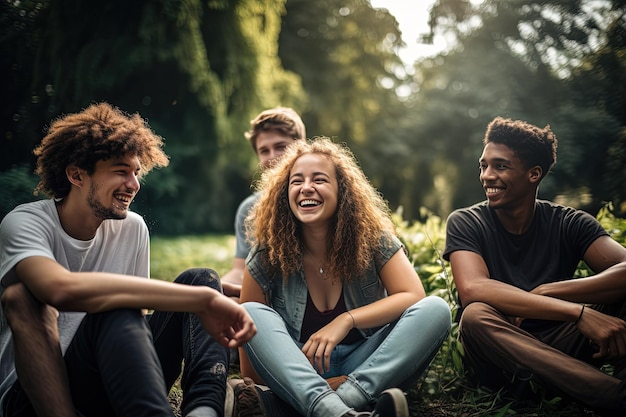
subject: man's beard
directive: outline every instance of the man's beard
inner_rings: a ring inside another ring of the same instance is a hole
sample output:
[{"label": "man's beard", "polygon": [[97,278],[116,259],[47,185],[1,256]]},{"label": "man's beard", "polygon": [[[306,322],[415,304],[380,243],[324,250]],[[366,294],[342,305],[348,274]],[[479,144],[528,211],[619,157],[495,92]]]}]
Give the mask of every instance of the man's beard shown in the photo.
[{"label": "man's beard", "polygon": [[120,209],[116,209],[113,207],[106,207],[97,199],[97,195],[98,187],[92,183],[89,192],[88,199],[88,203],[92,210],[95,216],[103,220],[110,219],[117,219],[115,220],[124,219],[127,217],[127,210]]}]

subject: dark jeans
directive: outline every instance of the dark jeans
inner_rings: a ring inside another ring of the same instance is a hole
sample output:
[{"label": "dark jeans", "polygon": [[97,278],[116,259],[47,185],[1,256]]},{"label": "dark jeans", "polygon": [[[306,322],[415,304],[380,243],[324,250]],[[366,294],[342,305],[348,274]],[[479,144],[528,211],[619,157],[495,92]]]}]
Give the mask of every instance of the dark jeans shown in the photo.
[{"label": "dark jeans", "polygon": [[[111,416],[174,416],[167,395],[183,368],[181,384],[183,390],[182,415],[200,406],[208,406],[223,414],[230,350],[218,344],[204,331],[197,316],[187,313],[177,313],[156,311],[146,320],[138,310],[121,309],[97,314],[88,314],[83,320],[65,355],[72,396],[75,407],[79,413],[88,417]],[[18,381],[10,391],[4,403],[4,416],[35,416],[31,406]],[[217,274],[214,270],[197,268],[184,271],[174,282],[190,285],[206,285],[221,291],[221,285]]]}]

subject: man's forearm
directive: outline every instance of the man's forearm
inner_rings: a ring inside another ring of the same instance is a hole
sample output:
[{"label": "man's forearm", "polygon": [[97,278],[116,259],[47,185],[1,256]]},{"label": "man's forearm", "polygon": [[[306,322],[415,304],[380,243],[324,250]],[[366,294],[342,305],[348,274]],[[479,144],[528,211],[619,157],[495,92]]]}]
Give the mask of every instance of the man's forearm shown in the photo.
[{"label": "man's forearm", "polygon": [[626,297],[626,263],[620,263],[593,276],[550,283],[541,285],[530,292],[536,294],[543,295],[579,303],[602,304],[610,304],[623,301]]},{"label": "man's forearm", "polygon": [[6,289],[12,292],[13,299],[3,298],[3,306],[8,321],[12,329],[15,356],[14,361],[20,385],[28,397],[37,415],[41,417],[75,417],[65,365],[62,355],[58,337],[57,320],[57,311],[51,307],[41,304],[19,283]]}]

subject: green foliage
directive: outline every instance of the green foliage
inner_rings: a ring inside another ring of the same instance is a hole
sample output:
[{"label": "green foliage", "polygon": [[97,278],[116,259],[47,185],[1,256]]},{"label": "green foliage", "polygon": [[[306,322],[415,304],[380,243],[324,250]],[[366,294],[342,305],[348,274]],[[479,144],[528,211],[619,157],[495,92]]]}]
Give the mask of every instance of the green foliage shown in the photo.
[{"label": "green foliage", "polygon": [[243,136],[249,122],[261,109],[278,105],[292,106],[301,112],[310,136],[326,135],[349,144],[369,178],[395,209],[402,205],[406,219],[421,220],[423,206],[444,218],[454,207],[467,206],[482,198],[475,167],[486,125],[495,116],[518,118],[543,126],[550,124],[559,139],[559,162],[541,186],[541,198],[565,200],[569,204],[595,213],[605,201],[615,201],[615,215],[626,215],[625,163],[626,159],[625,78],[626,70],[624,2],[616,0],[484,1],[436,0],[431,15],[433,34],[445,34],[450,49],[407,68],[396,54],[403,41],[396,20],[384,9],[374,9],[367,0],[153,0],[89,2],[70,0],[24,0],[0,2],[0,70],[4,76],[0,113],[0,171],[34,163],[32,151],[50,121],[61,114],[77,111],[94,101],[106,100],[129,112],[139,112],[164,139],[172,165],[147,177],[134,209],[145,216],[153,233],[174,235],[231,231],[236,206],[248,195],[257,160]]},{"label": "green foliage", "polygon": [[232,230],[234,213],[239,202],[248,195],[255,157],[243,135],[254,115],[264,108],[279,105],[294,105],[305,101],[298,75],[283,69],[277,56],[278,38],[285,0],[204,1],[198,0],[141,0],[130,2],[119,0],[92,3],[69,0],[3,1],[0,5],[0,51],[3,57],[0,67],[4,75],[3,105],[0,111],[0,140],[5,151],[0,156],[0,171],[19,163],[33,163],[31,152],[50,121],[62,114],[79,111],[94,101],[107,101],[128,112],[139,112],[165,141],[172,164],[156,175],[148,177],[133,209],[145,215],[153,232],[174,234]]},{"label": "green foliage", "polygon": [[32,169],[26,165],[20,165],[0,173],[0,190],[3,190],[0,194],[0,220],[10,211],[19,204],[39,199],[39,197],[34,195],[33,191],[38,182],[38,177],[32,173]]},{"label": "green foliage", "polygon": [[617,217],[613,213],[614,208],[612,203],[607,203],[598,211],[597,218],[601,224],[611,237],[624,246],[626,246],[626,219]]},{"label": "green foliage", "polygon": [[196,235],[192,236],[185,236],[169,237],[165,236],[151,237],[151,277],[172,282],[182,271],[192,267],[205,267],[213,269],[221,276],[230,270],[234,257],[235,239],[234,235]]},{"label": "green foliage", "polygon": [[455,0],[438,0],[432,9],[431,20],[434,32],[453,39],[450,51],[415,63],[415,75],[409,84],[414,92],[409,101],[413,110],[397,123],[396,135],[404,137],[409,151],[397,156],[381,190],[387,195],[388,182],[400,189],[388,197],[405,205],[407,218],[418,218],[419,207],[409,206],[404,202],[412,200],[444,217],[454,208],[470,205],[482,197],[475,163],[482,149],[481,141],[487,123],[497,116],[526,120],[540,126],[550,125],[559,139],[559,157],[553,173],[544,181],[540,190],[542,198],[555,199],[562,194],[569,195],[568,204],[595,213],[608,198],[616,202],[616,213],[623,216],[626,211],[623,182],[624,176],[624,93],[626,60],[624,52],[625,19],[623,2],[553,1],[506,1],[488,0],[479,3]]},{"label": "green foliage", "polygon": [[[326,135],[353,144],[374,143],[381,138],[374,129],[381,124],[391,127],[395,120],[391,117],[393,110],[401,107],[393,88],[401,83],[395,71],[402,66],[400,60],[394,50],[402,43],[396,20],[387,11],[375,10],[364,0],[287,0],[279,42],[279,55],[285,68],[299,74],[309,99],[301,110],[309,136]],[[383,87],[383,80],[392,87]]]},{"label": "green foliage", "polygon": [[[422,207],[420,215],[423,220],[410,223],[402,218],[402,209],[398,210],[393,217],[400,237],[409,253],[409,257],[425,288],[427,295],[439,296],[448,302],[451,310],[452,317],[455,318],[459,309],[457,291],[447,264],[443,259],[442,255],[445,245],[445,221]],[[424,377],[417,391],[417,395],[421,396],[425,394],[441,396],[458,387],[451,382],[462,380],[463,374],[462,355],[463,350],[458,338],[458,323],[453,319],[453,325],[450,333]]]},{"label": "green foliage", "polygon": [[[605,230],[607,231],[612,238],[622,245],[626,247],[626,219],[624,218],[616,217],[614,213],[614,208],[612,203],[606,203],[599,211],[596,217]],[[577,277],[584,277],[592,275],[593,273],[589,267],[585,263],[581,261],[575,275]]]}]

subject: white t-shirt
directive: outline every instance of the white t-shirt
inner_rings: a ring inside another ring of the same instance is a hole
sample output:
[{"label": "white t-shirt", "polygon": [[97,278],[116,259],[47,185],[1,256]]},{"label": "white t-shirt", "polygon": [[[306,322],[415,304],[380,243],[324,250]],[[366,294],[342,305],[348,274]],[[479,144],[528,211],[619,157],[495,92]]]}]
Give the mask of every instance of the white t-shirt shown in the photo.
[{"label": "white t-shirt", "polygon": [[[0,296],[8,285],[16,281],[14,266],[23,259],[34,256],[43,256],[53,259],[64,267],[73,272],[88,271],[101,271],[145,277],[149,277],[149,265],[150,261],[148,229],[142,217],[131,211],[124,220],[105,220],[98,229],[94,238],[88,241],[77,240],[65,233],[60,222],[54,200],[48,199],[20,205],[8,214],[0,224]],[[17,379],[14,368],[14,361],[11,331],[0,308],[0,386],[1,404],[7,391]],[[61,346],[63,353],[67,349],[85,313],[81,312],[61,312],[58,321]]]}]

